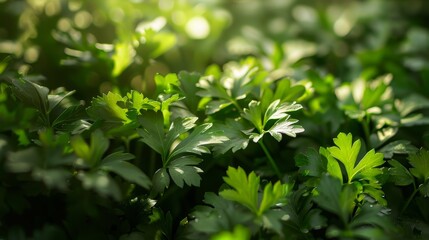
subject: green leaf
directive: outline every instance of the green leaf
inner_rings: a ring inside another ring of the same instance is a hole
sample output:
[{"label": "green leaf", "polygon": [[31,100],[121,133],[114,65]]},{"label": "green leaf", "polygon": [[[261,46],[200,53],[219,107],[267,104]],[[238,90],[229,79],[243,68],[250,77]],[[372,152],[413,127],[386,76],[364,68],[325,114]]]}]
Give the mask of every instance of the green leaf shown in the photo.
[{"label": "green leaf", "polygon": [[388,95],[390,91],[388,91],[389,86],[392,79],[392,75],[391,74],[387,74],[369,82],[365,88],[364,87],[364,92],[360,104],[362,105],[363,109],[368,109],[374,106],[380,105],[383,100],[387,99]]},{"label": "green leaf", "polygon": [[244,133],[248,130],[244,124],[240,119],[233,119],[229,118],[223,123],[215,123],[213,127],[215,128],[214,131],[223,130],[225,135],[229,140],[221,144],[217,144],[212,150],[216,153],[223,154],[232,149],[232,152],[236,152],[241,149],[246,149],[248,145],[249,141],[249,136]]},{"label": "green leaf", "polygon": [[173,93],[175,92],[175,88],[178,88],[180,83],[176,74],[170,73],[165,76],[165,77],[159,74],[155,75],[155,81],[157,89],[157,92],[158,94],[163,92],[166,93]]},{"label": "green leaf", "polygon": [[116,93],[108,92],[107,94],[103,94],[92,100],[91,105],[87,110],[89,116],[95,119],[99,119],[111,121],[115,121],[120,123],[128,121],[127,114],[127,110],[121,107],[117,104],[126,102],[126,99],[120,95]]},{"label": "green leaf", "polygon": [[219,193],[225,199],[238,202],[252,211],[255,215],[260,216],[264,215],[269,209],[278,203],[283,201],[285,197],[290,191],[290,186],[286,184],[283,184],[279,181],[273,185],[271,182],[265,185],[261,201],[259,203],[258,192],[260,185],[260,178],[252,171],[248,176],[241,167],[236,168],[229,167],[227,171],[227,177],[222,178],[233,189],[226,189]]},{"label": "green leaf", "polygon": [[15,96],[22,102],[27,105],[38,110],[42,114],[47,114],[49,107],[48,97],[49,89],[24,79],[20,78],[21,79],[7,79],[12,86],[12,90]]},{"label": "green leaf", "polygon": [[289,79],[281,79],[277,85],[274,95],[272,99],[274,100],[278,99],[282,102],[289,102],[294,101],[301,97],[305,92],[305,87],[301,85],[296,85],[291,87],[291,80]]},{"label": "green leaf", "polygon": [[343,177],[341,168],[338,161],[332,157],[328,150],[326,148],[320,147],[319,152],[319,153],[327,159],[327,172],[332,176],[337,178],[338,180],[339,178],[342,183],[343,181]]},{"label": "green leaf", "polygon": [[[201,159],[194,157],[195,154],[200,155],[204,153],[211,153],[207,146],[222,143],[228,139],[223,135],[223,131],[219,130],[211,130],[212,124],[205,124],[196,126],[197,117],[176,118],[171,124],[167,133],[165,133],[163,119],[163,114],[159,112],[148,111],[139,117],[139,121],[143,128],[137,130],[142,139],[141,140],[161,155],[163,163],[163,170],[153,177],[160,178],[163,182],[154,187],[155,194],[161,192],[170,184],[170,175],[174,183],[182,188],[185,183],[190,186],[199,186],[201,179],[199,173],[204,172],[199,168],[194,166],[201,162]],[[193,130],[188,136],[184,137],[192,128]]]},{"label": "green leaf", "polygon": [[200,184],[201,178],[199,174],[203,172],[202,170],[194,165],[198,165],[202,160],[196,157],[192,156],[187,156],[176,159],[169,163],[168,170],[172,179],[176,185],[182,188],[185,182],[189,186],[199,186]]},{"label": "green leaf", "polygon": [[417,178],[424,182],[428,180],[429,176],[429,151],[428,151],[424,149],[420,149],[418,153],[409,156],[408,158],[409,162],[413,168],[410,169],[411,174]]},{"label": "green leaf", "polygon": [[267,132],[279,142],[282,140],[282,134],[288,135],[288,136],[292,137],[296,137],[296,134],[299,133],[304,132],[304,128],[298,125],[292,125],[298,122],[298,120],[294,119],[289,119],[289,115],[285,118],[277,121]]},{"label": "green leaf", "polygon": [[241,108],[237,101],[246,98],[258,82],[258,75],[264,74],[263,71],[258,70],[258,62],[253,58],[248,58],[238,63],[236,62],[230,62],[224,65],[223,73],[219,72],[218,67],[211,67],[208,72],[209,76],[205,76],[201,78],[197,85],[201,90],[196,93],[200,96],[210,98],[210,101],[203,107],[206,107],[206,114],[213,114],[231,105],[235,106],[237,110],[241,110]]},{"label": "green leaf", "polygon": [[285,197],[289,192],[291,190],[289,185],[285,184],[281,184],[281,183],[282,182],[278,181],[273,186],[271,182],[267,184],[264,188],[262,200],[260,204],[258,214],[259,216],[263,214],[272,207],[276,204],[280,202],[280,200],[284,199]]},{"label": "green leaf", "polygon": [[338,146],[336,147],[331,147],[327,148],[330,153],[333,157],[337,159],[344,164],[347,173],[349,177],[349,183],[351,180],[350,175],[353,171],[354,165],[355,167],[356,160],[360,150],[361,144],[360,140],[355,141],[352,146],[352,135],[350,134],[347,135],[343,133],[341,133],[336,137],[338,138],[334,138],[334,143]]},{"label": "green leaf", "polygon": [[359,153],[361,146],[360,140],[356,140],[352,145],[352,134],[347,134],[341,133],[334,139],[334,143],[338,146],[333,147],[329,147],[328,150],[332,156],[344,164],[349,184],[358,174],[362,177],[369,176],[369,171],[378,171],[378,174],[381,174],[381,170],[376,168],[384,163],[383,154],[379,153],[375,153],[375,151],[371,150],[359,161],[357,161],[357,157]]},{"label": "green leaf", "polygon": [[78,156],[84,160],[89,166],[94,167],[99,164],[101,159],[103,155],[109,147],[109,142],[107,138],[103,134],[101,130],[97,129],[91,135],[90,140],[90,144],[87,144],[80,134],[75,136],[71,139],[70,143],[76,154]]},{"label": "green leaf", "polygon": [[6,70],[8,65],[12,58],[11,56],[7,56],[3,58],[0,62],[0,74],[1,74]]},{"label": "green leaf", "polygon": [[247,224],[254,220],[254,216],[248,212],[243,211],[243,209],[238,207],[235,203],[227,200],[211,192],[206,192],[203,199],[205,205],[201,206],[197,206],[191,214],[190,214],[194,220],[192,220],[189,222],[192,229],[200,233],[204,233],[208,235],[212,235],[224,231],[228,231],[234,228],[234,226]]},{"label": "green leaf", "polygon": [[63,100],[72,95],[76,91],[72,91],[68,92],[61,92],[60,94],[50,95],[46,96],[48,97],[48,103],[49,107],[48,112],[51,112],[57,108]]},{"label": "green leaf", "polygon": [[[296,133],[299,133],[304,131],[303,127],[296,125],[292,125],[299,121],[294,119],[289,119],[290,115],[286,112],[296,111],[302,108],[302,106],[296,103],[288,104],[284,103],[279,105],[280,100],[276,100],[270,104],[266,110],[263,109],[263,103],[253,100],[249,103],[248,108],[243,109],[242,117],[250,121],[257,130],[257,133],[249,132],[250,138],[252,138],[254,142],[258,142],[262,138],[265,133],[268,133],[278,141],[281,141],[283,133],[292,137],[296,137]],[[274,124],[270,125],[270,120],[277,120]],[[267,126],[270,126],[267,131]],[[262,116],[263,111],[264,115]]]},{"label": "green leaf", "polygon": [[385,233],[392,230],[393,225],[386,211],[382,206],[378,205],[374,205],[369,203],[366,203],[361,206],[360,210],[353,218],[349,226],[355,229],[361,228],[365,226],[372,226],[372,228],[378,228],[384,231]]},{"label": "green leaf", "polygon": [[103,159],[103,164],[112,162],[121,161],[127,161],[135,158],[133,154],[129,153],[119,152],[115,152],[111,154],[110,154],[104,158]]},{"label": "green leaf", "polygon": [[339,216],[342,215],[340,207],[339,209],[340,203],[340,199],[341,187],[342,187],[341,183],[338,179],[331,177],[325,175],[321,177],[321,179],[317,187],[316,186],[317,194],[314,198],[314,201],[323,208],[330,212],[335,213]]},{"label": "green leaf", "polygon": [[240,166],[236,169],[232,167],[228,167],[227,173],[227,177],[223,178],[225,182],[234,189],[226,189],[219,193],[219,195],[228,200],[235,201],[243,205],[249,209],[254,213],[258,213],[258,192],[260,179],[256,175],[253,171],[247,176],[244,170]]},{"label": "green leaf", "polygon": [[355,206],[355,201],[357,197],[358,192],[354,185],[347,184],[343,187],[339,180],[328,175],[326,175],[321,178],[319,185],[316,187],[317,193],[314,197],[314,201],[320,206],[324,209],[339,216],[343,223],[347,223],[352,213]]},{"label": "green leaf", "polygon": [[396,108],[399,112],[402,117],[404,117],[417,110],[423,109],[425,108],[429,108],[429,100],[426,98],[420,95],[413,93],[405,98],[400,100],[399,99],[395,100],[395,106]]},{"label": "green leaf", "polygon": [[260,106],[261,103],[257,101],[253,100],[248,104],[248,108],[245,108],[242,115],[243,118],[246,119],[252,123],[261,134],[262,134],[264,125],[263,124],[261,114],[262,116],[262,110]]},{"label": "green leaf", "polygon": [[280,100],[276,100],[270,104],[265,112],[264,117],[264,124],[266,124],[269,120],[273,120],[282,119],[288,116],[287,112],[297,111],[298,110],[302,109],[302,105],[298,104],[294,102],[291,104],[284,103],[280,104]]},{"label": "green leaf", "polygon": [[156,111],[145,111],[138,119],[140,124],[143,126],[143,129],[137,129],[138,134],[142,137],[141,140],[161,155],[163,159],[167,156],[169,148],[167,150],[164,141],[165,134],[164,131],[164,122],[162,113],[160,111],[154,112]]},{"label": "green leaf", "polygon": [[152,190],[153,190],[155,194],[161,193],[165,190],[164,189],[169,187],[170,183],[170,178],[165,168],[159,168],[155,173],[152,179],[152,185],[153,183]]},{"label": "green leaf", "polygon": [[416,114],[413,114],[409,116],[401,118],[401,122],[400,120],[401,125],[406,127],[424,125],[428,125],[429,123],[429,118],[420,113]]},{"label": "green leaf", "polygon": [[271,209],[267,211],[262,215],[261,214],[263,228],[274,231],[277,234],[282,237],[283,237],[283,230],[282,232],[283,227],[282,223],[285,221],[281,218],[286,218],[289,216],[283,211],[279,209]]},{"label": "green leaf", "polygon": [[395,160],[392,160],[388,162],[392,167],[388,169],[389,176],[391,181],[396,185],[401,186],[406,186],[410,184],[414,181],[413,177],[406,167],[405,167],[399,162]]},{"label": "green leaf", "polygon": [[151,182],[149,178],[138,168],[134,165],[130,163],[125,161],[130,159],[130,157],[135,158],[131,154],[125,153],[116,152],[116,153],[111,154],[104,159],[100,165],[100,169],[107,171],[112,172],[120,176],[126,180],[137,184],[144,188],[149,189]]},{"label": "green leaf", "polygon": [[67,127],[72,125],[74,122],[78,121],[83,118],[84,109],[82,105],[76,105],[67,108],[58,115],[52,122],[51,126],[54,128],[61,130],[65,130],[65,131],[69,130]]},{"label": "green leaf", "polygon": [[199,104],[201,98],[196,94],[195,94],[198,90],[197,84],[200,78],[201,78],[200,74],[196,73],[190,73],[182,71],[178,74],[178,76],[180,83],[180,88],[185,97],[185,99],[183,100],[188,108],[192,113],[196,113],[196,112],[198,108],[198,102]]},{"label": "green leaf", "polygon": [[378,175],[382,174],[382,170],[379,168],[375,168],[382,165],[383,165],[385,161],[383,159],[383,154],[379,153],[375,153],[375,152],[374,148],[365,154],[365,155],[357,164],[354,168],[353,171],[350,176],[352,181],[355,176],[365,177],[368,179],[372,178]]},{"label": "green leaf", "polygon": [[251,239],[251,235],[249,230],[241,225],[236,225],[238,226],[235,226],[232,232],[224,231],[217,234],[212,237],[211,240],[249,240]]},{"label": "green leaf", "polygon": [[404,140],[398,140],[389,143],[383,147],[378,152],[383,153],[385,158],[392,158],[394,154],[413,154],[417,152],[419,150],[414,146],[412,145],[410,141]]},{"label": "green leaf", "polygon": [[326,158],[323,158],[315,149],[309,148],[308,150],[303,153],[298,154],[295,158],[295,162],[297,167],[299,167],[299,171],[302,175],[306,176],[319,177],[325,172],[327,171],[327,162]]},{"label": "green leaf", "polygon": [[174,148],[169,156],[169,160],[176,158],[182,154],[189,153],[197,154],[199,155],[203,153],[208,153],[210,152],[206,145],[219,144],[229,140],[224,136],[222,131],[209,131],[213,124],[208,123],[199,126],[195,128],[189,136],[182,141]]},{"label": "green leaf", "polygon": [[147,51],[146,55],[150,58],[156,58],[171,49],[176,44],[177,40],[175,35],[171,33],[165,32],[155,32],[151,29],[147,29],[143,35],[142,37],[146,40],[145,41],[143,45],[146,52]]},{"label": "green leaf", "polygon": [[170,148],[177,139],[183,134],[196,127],[196,123],[198,119],[197,117],[188,117],[184,118],[176,118],[172,123],[166,135],[166,139],[165,142],[166,148]]},{"label": "green leaf", "polygon": [[134,51],[133,47],[131,43],[127,41],[122,41],[115,44],[115,51],[112,57],[112,59],[114,63],[114,67],[112,71],[112,76],[116,77],[120,75],[131,63],[133,59],[133,51]]}]

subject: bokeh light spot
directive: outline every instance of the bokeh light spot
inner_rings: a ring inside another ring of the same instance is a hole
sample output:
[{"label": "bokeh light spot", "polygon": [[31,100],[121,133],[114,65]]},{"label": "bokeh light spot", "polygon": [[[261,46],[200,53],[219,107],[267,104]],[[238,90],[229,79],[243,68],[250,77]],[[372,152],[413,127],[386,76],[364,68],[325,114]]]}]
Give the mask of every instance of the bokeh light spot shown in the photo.
[{"label": "bokeh light spot", "polygon": [[208,22],[204,17],[198,16],[190,19],[187,23],[185,28],[186,32],[189,36],[190,37],[194,39],[202,39],[207,38],[210,32],[210,26]]},{"label": "bokeh light spot", "polygon": [[75,15],[74,20],[75,25],[79,28],[84,29],[90,26],[92,22],[92,16],[89,12],[85,11],[80,11]]}]

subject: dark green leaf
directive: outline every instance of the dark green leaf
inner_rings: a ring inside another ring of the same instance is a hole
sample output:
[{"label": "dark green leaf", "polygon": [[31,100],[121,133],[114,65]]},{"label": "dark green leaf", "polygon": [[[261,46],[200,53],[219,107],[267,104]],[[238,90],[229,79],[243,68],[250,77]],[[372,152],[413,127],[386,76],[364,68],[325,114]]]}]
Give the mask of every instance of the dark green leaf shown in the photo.
[{"label": "dark green leaf", "polygon": [[388,162],[392,167],[388,169],[388,172],[390,176],[390,180],[399,186],[406,186],[410,184],[414,181],[413,177],[406,167],[405,167],[399,162],[395,160],[392,160]]},{"label": "dark green leaf", "polygon": [[315,202],[324,209],[328,211],[337,215],[344,223],[348,222],[349,217],[352,212],[354,206],[354,202],[357,196],[357,192],[353,185],[346,184],[343,189],[340,181],[336,178],[325,175],[321,179],[319,184],[316,189],[317,191],[317,195],[313,197]]},{"label": "dark green leaf", "polygon": [[168,188],[170,184],[170,178],[165,168],[159,168],[155,173],[152,180],[152,188],[155,194],[157,194],[163,192],[165,188]]},{"label": "dark green leaf", "polygon": [[164,142],[164,122],[162,113],[159,111],[156,112],[152,111],[146,111],[139,117],[139,121],[143,128],[144,129],[137,129],[137,131],[142,138],[141,140],[153,149],[164,157],[166,156],[169,149],[165,149]]},{"label": "dark green leaf", "polygon": [[420,149],[418,153],[409,156],[409,161],[413,168],[410,169],[411,174],[415,176],[417,178],[424,182],[429,178],[429,151],[428,151],[424,149]]},{"label": "dark green leaf", "polygon": [[410,141],[404,140],[396,140],[398,141],[391,142],[385,146],[380,149],[379,152],[383,153],[385,158],[392,158],[394,154],[413,154],[417,152],[419,150],[414,146],[412,145]]},{"label": "dark green leaf", "polygon": [[13,86],[12,89],[16,97],[25,104],[38,110],[42,114],[47,114],[49,108],[48,97],[49,89],[21,78],[22,79],[10,79],[9,83]]},{"label": "dark green leaf", "polygon": [[144,188],[149,189],[150,185],[151,187],[151,182],[149,178],[138,168],[134,165],[128,162],[122,160],[121,161],[119,157],[118,159],[106,161],[103,161],[100,166],[100,169],[107,171],[112,172],[120,176],[126,180],[137,184]]},{"label": "dark green leaf", "polygon": [[306,152],[299,154],[295,157],[295,161],[296,165],[299,169],[300,173],[306,176],[320,177],[323,173],[327,171],[327,162],[326,158],[324,158],[315,150],[311,148],[306,151]]}]

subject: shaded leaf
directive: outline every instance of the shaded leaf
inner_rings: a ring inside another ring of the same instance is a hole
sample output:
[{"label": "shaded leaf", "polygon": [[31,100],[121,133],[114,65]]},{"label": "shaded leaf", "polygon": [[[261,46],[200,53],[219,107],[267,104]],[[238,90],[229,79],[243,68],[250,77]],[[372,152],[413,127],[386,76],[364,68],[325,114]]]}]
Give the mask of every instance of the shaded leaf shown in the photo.
[{"label": "shaded leaf", "polygon": [[392,160],[388,162],[392,167],[389,168],[388,171],[390,179],[393,183],[399,186],[406,186],[410,184],[414,181],[413,177],[406,167],[405,167],[399,162],[395,160]]},{"label": "shaded leaf", "polygon": [[426,181],[429,177],[429,151],[428,151],[424,149],[420,149],[418,153],[409,156],[408,159],[413,168],[410,169],[411,174],[422,181]]},{"label": "shaded leaf", "polygon": [[167,189],[170,184],[170,178],[165,168],[159,168],[155,173],[152,179],[152,185],[153,183],[152,189],[156,195],[157,194],[163,192],[166,187]]},{"label": "shaded leaf", "polygon": [[299,171],[302,175],[306,176],[319,177],[325,172],[327,171],[327,162],[326,158],[324,158],[314,149],[310,148],[303,153],[298,154],[295,158],[295,162],[297,167],[299,167]]},{"label": "shaded leaf", "polygon": [[100,169],[107,171],[112,172],[120,176],[126,180],[137,184],[144,188],[149,189],[150,185],[151,187],[151,182],[149,178],[138,168],[134,165],[128,162],[118,159],[116,159],[116,160],[104,162],[100,165]]}]

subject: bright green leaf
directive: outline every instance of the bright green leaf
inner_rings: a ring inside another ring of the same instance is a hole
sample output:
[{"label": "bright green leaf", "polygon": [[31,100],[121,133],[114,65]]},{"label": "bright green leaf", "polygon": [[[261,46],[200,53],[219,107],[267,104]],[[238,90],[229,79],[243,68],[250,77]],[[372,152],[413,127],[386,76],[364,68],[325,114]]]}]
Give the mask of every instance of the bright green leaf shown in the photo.
[{"label": "bright green leaf", "polygon": [[224,231],[217,234],[210,239],[212,240],[250,240],[251,235],[248,229],[244,227],[241,225],[237,225],[232,232],[230,232]]},{"label": "bright green leaf", "polygon": [[[383,164],[384,162],[383,158],[383,154],[377,153],[373,150],[369,151],[359,162],[357,159],[361,146],[360,140],[356,140],[352,145],[352,134],[347,134],[341,133],[334,139],[334,143],[338,146],[333,147],[329,147],[328,150],[332,156],[344,164],[348,179],[349,184],[353,180],[355,176],[359,175],[364,176],[368,170],[370,170]],[[380,175],[382,170],[376,170],[379,171]]]},{"label": "bright green leaf", "polygon": [[280,200],[284,199],[287,194],[288,194],[290,190],[290,186],[286,184],[282,184],[280,183],[282,182],[278,181],[273,186],[271,182],[267,184],[264,188],[262,200],[259,207],[258,215],[262,215],[264,213],[273,206],[278,203],[279,203]]},{"label": "bright green leaf", "polygon": [[228,167],[227,173],[227,177],[223,178],[225,182],[234,189],[226,189],[219,193],[225,199],[238,202],[243,205],[249,209],[254,213],[258,213],[258,192],[260,179],[256,175],[253,171],[247,176],[244,170],[240,167],[236,168]]}]

